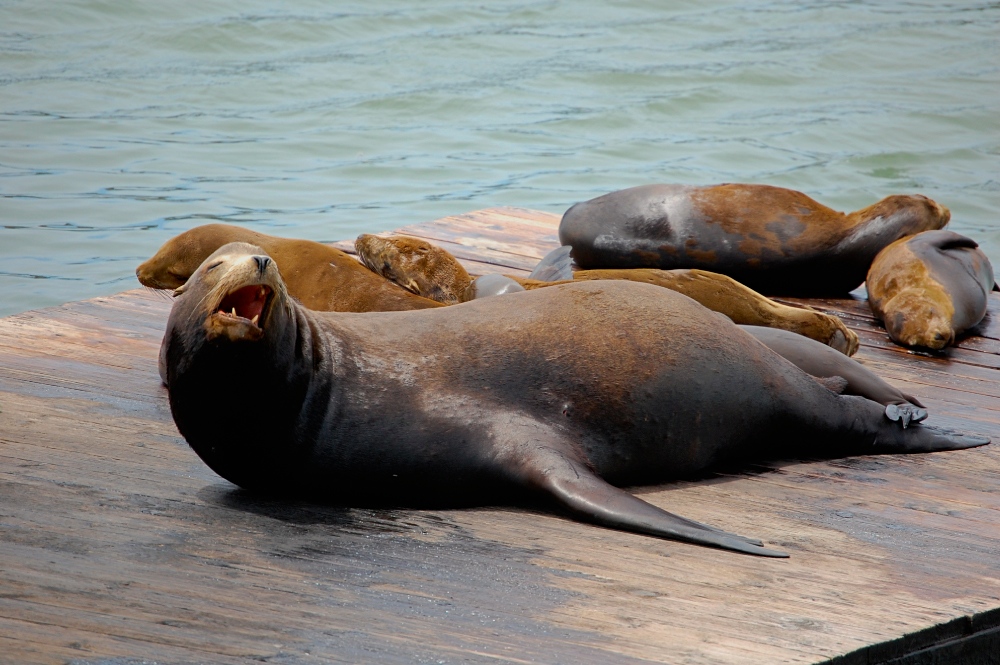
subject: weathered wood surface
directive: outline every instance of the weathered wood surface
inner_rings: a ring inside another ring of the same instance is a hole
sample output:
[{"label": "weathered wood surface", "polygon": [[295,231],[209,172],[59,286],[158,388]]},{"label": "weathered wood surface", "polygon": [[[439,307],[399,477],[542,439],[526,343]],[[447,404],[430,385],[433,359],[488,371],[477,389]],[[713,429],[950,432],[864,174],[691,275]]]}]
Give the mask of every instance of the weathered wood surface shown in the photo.
[{"label": "weathered wood surface", "polygon": [[[156,370],[156,354],[171,299],[162,293],[142,289],[0,319],[0,661],[15,663],[325,663],[329,662],[618,663],[814,663],[974,614],[976,618],[849,657],[844,662],[876,662],[973,627],[985,630],[1000,624],[1000,555],[1000,446],[919,456],[860,457],[829,462],[774,462],[716,474],[701,480],[635,489],[644,498],[679,514],[762,539],[791,553],[790,560],[760,559],[584,525],[527,508],[484,508],[441,510],[346,508],[260,499],[238,490],[209,471],[178,436]],[[1000,300],[993,297],[990,320],[957,347],[941,355],[913,354],[891,344],[860,300],[810,302],[841,314],[862,338],[861,361],[927,403],[934,423],[1000,438]],[[442,245],[463,259],[471,272],[526,273],[555,242],[555,215],[501,208],[476,212],[403,229]],[[266,405],[248,404],[246,413],[219,413],[220,418],[266,417]]]}]

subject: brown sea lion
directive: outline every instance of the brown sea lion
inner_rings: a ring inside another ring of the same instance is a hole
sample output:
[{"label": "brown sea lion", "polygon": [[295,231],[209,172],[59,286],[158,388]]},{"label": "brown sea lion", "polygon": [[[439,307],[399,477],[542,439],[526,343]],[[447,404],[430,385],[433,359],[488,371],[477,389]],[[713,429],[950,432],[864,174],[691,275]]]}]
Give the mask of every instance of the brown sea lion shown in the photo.
[{"label": "brown sea lion", "polygon": [[870,306],[876,317],[883,321],[891,339],[900,345],[941,349],[953,343],[959,334],[980,322],[986,314],[989,292],[994,288],[994,275],[990,262],[974,240],[950,231],[939,230],[926,232],[898,240],[882,251],[872,263],[866,280]]},{"label": "brown sea lion", "polygon": [[[624,280],[648,283],[682,293],[713,310],[724,314],[737,323],[782,328],[828,345],[847,355],[853,355],[858,347],[858,336],[845,326],[839,318],[811,310],[777,303],[724,275],[700,270],[609,269],[571,271],[573,281],[605,280]],[[374,271],[393,281],[418,293],[447,298],[448,302],[462,301],[484,295],[492,295],[504,282],[494,281],[491,288],[470,288],[472,279],[454,256],[443,249],[420,239],[403,236],[383,237],[365,234],[358,237],[355,246],[361,260]],[[561,262],[566,251],[557,249],[550,253],[551,263],[562,265],[553,271],[549,270],[548,255],[542,262],[543,274],[550,276],[563,276],[569,266]],[[529,290],[565,283],[561,281],[546,281],[507,276]]]},{"label": "brown sea lion", "polygon": [[[219,475],[249,490],[356,501],[365,496],[414,503],[431,494],[440,500],[464,502],[487,489],[504,500],[531,494],[545,497],[577,517],[610,527],[766,556],[784,556],[759,542],[674,516],[610,484],[633,484],[689,476],[725,460],[793,454],[816,456],[951,450],[986,444],[989,440],[918,425],[903,430],[886,419],[883,406],[864,398],[835,394],[728,322],[680,294],[626,281],[573,283],[433,310],[361,314],[312,312],[289,296],[274,262],[260,249],[242,243],[223,246],[199,267],[173,305],[164,339],[171,411],[177,427],[196,453]],[[265,412],[247,411],[247,405],[266,405]]]},{"label": "brown sea lion", "polygon": [[466,270],[450,253],[422,239],[410,236],[398,235],[386,238],[371,234],[362,234],[357,237],[355,244],[359,259],[372,271],[414,293],[447,305],[452,305],[460,302],[472,279]]},{"label": "brown sea lion", "polygon": [[440,303],[419,296],[377,275],[349,255],[335,248],[308,240],[290,239],[266,235],[238,226],[223,224],[207,224],[184,232],[167,241],[155,254],[136,269],[137,278],[144,286],[160,289],[174,289],[181,286],[201,263],[218,248],[230,242],[248,242],[263,248],[280,266],[285,282],[296,297],[309,309],[328,311],[395,311],[441,307]]},{"label": "brown sea lion", "polygon": [[947,208],[922,195],[894,195],[848,215],[835,211],[796,191],[767,185],[725,184],[701,187],[663,184],[641,186],[614,192],[571,206],[563,216],[559,228],[560,244],[573,246],[573,260],[582,268],[697,268],[725,274],[764,294],[814,296],[841,295],[861,285],[876,254],[898,238],[945,226],[951,217]]}]

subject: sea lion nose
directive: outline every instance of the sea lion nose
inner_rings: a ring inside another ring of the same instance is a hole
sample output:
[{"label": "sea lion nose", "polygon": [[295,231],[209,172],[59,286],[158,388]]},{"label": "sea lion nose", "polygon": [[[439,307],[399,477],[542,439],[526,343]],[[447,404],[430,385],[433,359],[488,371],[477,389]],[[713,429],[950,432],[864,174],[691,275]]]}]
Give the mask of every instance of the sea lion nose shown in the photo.
[{"label": "sea lion nose", "polygon": [[270,257],[265,256],[255,255],[253,258],[257,265],[259,273],[263,274],[271,261]]}]

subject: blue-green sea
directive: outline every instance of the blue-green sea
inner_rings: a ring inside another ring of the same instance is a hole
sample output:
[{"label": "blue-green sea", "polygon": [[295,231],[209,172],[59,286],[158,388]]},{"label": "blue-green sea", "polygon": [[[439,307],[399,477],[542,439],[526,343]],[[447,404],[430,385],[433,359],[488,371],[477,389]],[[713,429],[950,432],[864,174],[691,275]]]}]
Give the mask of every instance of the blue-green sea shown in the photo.
[{"label": "blue-green sea", "polygon": [[652,182],[692,183],[757,182],[795,188],[838,210],[854,210],[891,193],[921,192],[952,208],[952,228],[978,239],[996,264],[1000,255],[1000,2],[702,0],[698,3],[653,1],[458,2],[449,0],[339,2],[297,0],[277,1],[0,0],[0,315],[134,288],[134,268],[170,236],[200,224],[222,220],[275,234],[331,241],[491,206],[513,205],[560,213],[573,203],[616,189]]}]

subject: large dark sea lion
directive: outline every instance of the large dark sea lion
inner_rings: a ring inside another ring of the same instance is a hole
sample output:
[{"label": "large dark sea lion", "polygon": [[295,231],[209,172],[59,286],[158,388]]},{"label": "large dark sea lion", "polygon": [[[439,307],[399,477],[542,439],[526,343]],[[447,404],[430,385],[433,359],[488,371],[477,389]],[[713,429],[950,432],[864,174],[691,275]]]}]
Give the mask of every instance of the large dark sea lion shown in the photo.
[{"label": "large dark sea lion", "polygon": [[974,240],[950,231],[939,230],[926,232],[896,241],[880,253],[872,264],[866,280],[870,306],[876,317],[883,321],[891,339],[904,346],[942,349],[954,342],[959,334],[980,322],[986,314],[989,294],[994,286],[994,274],[990,262]]},{"label": "large dark sea lion", "polygon": [[258,247],[233,243],[218,250],[197,269],[173,304],[164,339],[171,411],[180,433],[213,471],[250,490],[352,500],[364,495],[415,503],[433,494],[438,500],[462,501],[489,488],[493,497],[542,496],[581,519],[612,527],[766,556],[782,556],[761,543],[674,516],[608,483],[640,483],[689,476],[725,460],[773,455],[837,455],[951,450],[986,444],[988,440],[916,425],[904,430],[886,419],[882,405],[863,398],[835,394],[728,322],[680,294],[627,281],[574,283],[434,310],[358,314],[313,312],[289,297],[275,263]]},{"label": "large dark sea lion", "polygon": [[230,242],[247,242],[263,248],[279,265],[284,279],[292,293],[307,307],[318,310],[359,312],[408,310],[441,307],[440,303],[419,296],[375,274],[349,255],[335,248],[314,241],[282,238],[263,234],[238,226],[223,224],[208,224],[184,232],[167,241],[155,254],[136,269],[137,278],[144,286],[160,289],[174,289],[182,285],[200,264],[218,248]]},{"label": "large dark sea lion", "polygon": [[[568,265],[561,261],[566,253],[557,248],[543,259],[532,275],[564,276],[567,271],[571,273],[571,280],[547,280],[506,276],[528,290],[549,287],[570,281],[623,280],[647,283],[684,294],[710,309],[724,314],[737,323],[779,328],[805,336],[832,347],[847,355],[853,355],[858,347],[858,338],[839,318],[812,310],[785,305],[769,299],[727,276],[702,270],[659,270],[653,269],[568,271]],[[386,237],[364,234],[356,238],[355,247],[361,260],[372,270],[414,292],[449,304],[509,291],[511,286],[505,281],[484,275],[474,281],[450,252],[421,239],[398,235]],[[561,267],[550,271],[553,263]]]},{"label": "large dark sea lion", "polygon": [[848,215],[835,211],[796,191],[766,185],[725,184],[702,187],[662,184],[636,187],[614,192],[571,206],[563,216],[559,229],[560,244],[573,246],[572,257],[581,268],[696,268],[725,274],[755,290],[768,295],[824,296],[845,294],[862,283],[874,257],[884,248],[901,237],[945,226],[951,217],[947,208],[922,195],[894,195]]}]

